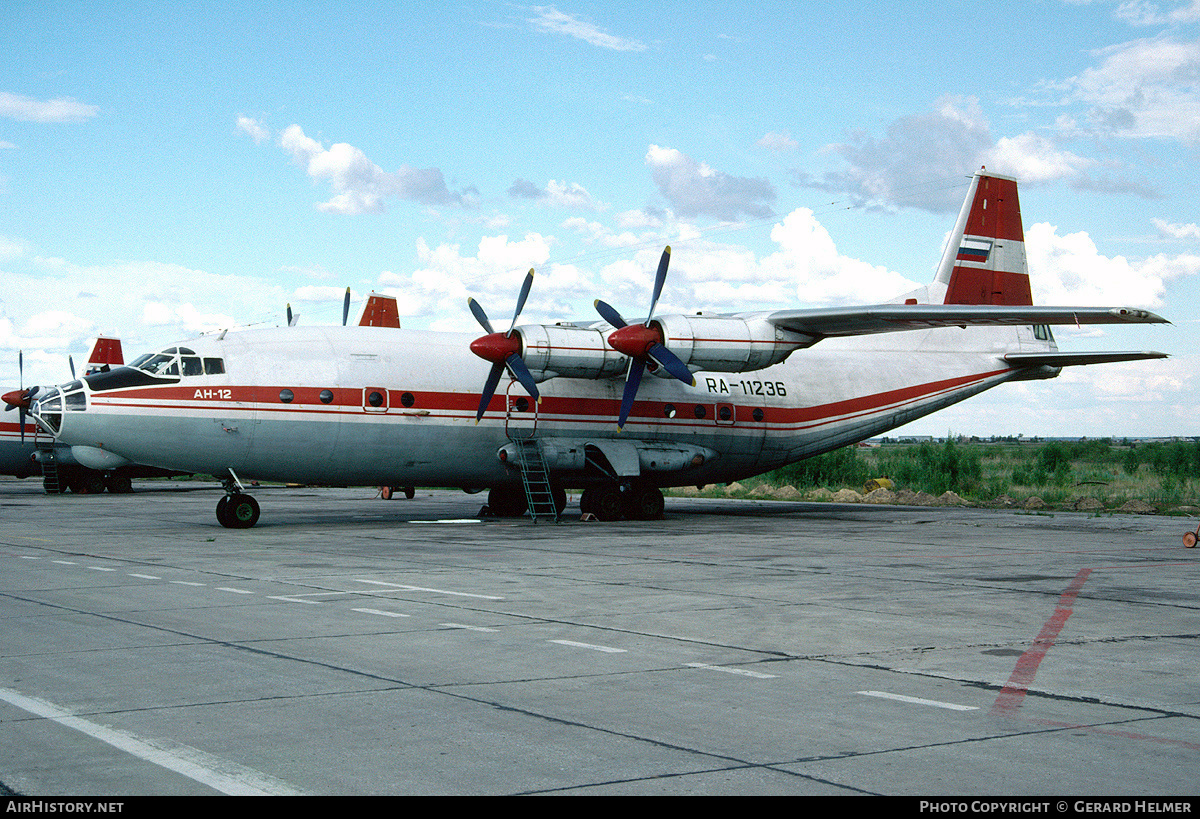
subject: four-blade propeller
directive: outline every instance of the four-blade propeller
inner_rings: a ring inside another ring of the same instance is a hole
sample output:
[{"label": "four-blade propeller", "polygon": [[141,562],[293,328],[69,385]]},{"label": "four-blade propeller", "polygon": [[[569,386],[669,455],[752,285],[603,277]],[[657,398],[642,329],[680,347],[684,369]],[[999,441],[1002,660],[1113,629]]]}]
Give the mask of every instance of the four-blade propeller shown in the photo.
[{"label": "four-blade propeller", "polygon": [[28,391],[23,388],[23,351],[19,351],[18,357],[19,375],[21,387],[17,390],[9,392],[0,397],[5,402],[5,410],[9,411],[15,408],[19,409],[20,440],[24,442],[26,419],[33,397],[39,390],[38,386],[31,387]]},{"label": "four-blade propeller", "polygon": [[667,349],[661,327],[652,324],[654,310],[664,285],[671,253],[669,245],[662,254],[655,280],[649,311],[643,324],[628,324],[613,307],[600,300],[596,300],[595,307],[603,319],[617,329],[608,336],[608,343],[615,349],[631,358],[620,409],[618,427],[623,428],[630,413],[647,364],[651,364],[654,369],[661,367],[674,377],[691,386],[695,386],[695,378],[678,357]]},{"label": "four-blade propeller", "polygon": [[471,342],[470,349],[475,354],[493,364],[485,384],[476,418],[476,424],[480,421],[493,396],[503,371],[507,368],[513,378],[520,382],[532,398],[540,402],[540,395],[533,377],[521,356],[521,338],[513,332],[528,297],[533,282],[534,270],[530,269],[524,280],[510,327],[506,333],[495,332],[482,306],[473,298],[468,298],[468,305],[472,313],[488,335]]}]

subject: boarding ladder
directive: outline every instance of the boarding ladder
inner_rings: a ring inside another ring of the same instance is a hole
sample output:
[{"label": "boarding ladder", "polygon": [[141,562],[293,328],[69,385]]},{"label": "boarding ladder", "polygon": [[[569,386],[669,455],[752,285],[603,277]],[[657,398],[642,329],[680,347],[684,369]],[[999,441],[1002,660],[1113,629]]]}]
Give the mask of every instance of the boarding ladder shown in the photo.
[{"label": "boarding ladder", "polygon": [[536,439],[531,438],[511,439],[517,453],[518,466],[522,479],[530,516],[535,523],[541,520],[559,521],[559,512],[554,496],[547,467]]},{"label": "boarding ladder", "polygon": [[60,477],[56,451],[53,444],[45,445],[39,442],[38,447],[38,458],[42,471],[44,491],[48,494],[61,494],[63,490]]}]

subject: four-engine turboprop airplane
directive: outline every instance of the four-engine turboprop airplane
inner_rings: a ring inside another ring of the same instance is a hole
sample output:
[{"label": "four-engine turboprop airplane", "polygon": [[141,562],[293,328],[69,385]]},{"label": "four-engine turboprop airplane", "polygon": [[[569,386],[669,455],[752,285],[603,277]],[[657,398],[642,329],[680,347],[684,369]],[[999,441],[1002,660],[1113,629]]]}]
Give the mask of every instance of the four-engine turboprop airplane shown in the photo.
[{"label": "four-engine turboprop airplane", "polygon": [[596,303],[603,322],[517,325],[533,277],[529,272],[508,331],[496,332],[478,302],[469,306],[488,334],[473,341],[469,335],[382,327],[293,327],[209,334],[143,357],[130,366],[39,393],[30,409],[37,422],[85,462],[119,464],[132,461],[216,476],[226,486],[216,516],[227,527],[246,528],[258,521],[259,504],[241,488],[245,479],[348,485],[490,487],[488,506],[498,515],[522,515],[542,483],[559,514],[567,487],[584,489],[580,507],[602,519],[659,517],[663,508],[662,487],[734,481],[879,434],[1008,381],[1056,377],[1062,366],[1165,357],[1157,352],[1068,353],[1057,350],[1050,324],[1166,323],[1164,318],[1137,308],[1033,307],[1015,179],[977,172],[933,283],[890,303],[848,308],[797,309],[723,315],[654,315],[671,252],[663,252],[647,318],[629,323],[604,302]]}]

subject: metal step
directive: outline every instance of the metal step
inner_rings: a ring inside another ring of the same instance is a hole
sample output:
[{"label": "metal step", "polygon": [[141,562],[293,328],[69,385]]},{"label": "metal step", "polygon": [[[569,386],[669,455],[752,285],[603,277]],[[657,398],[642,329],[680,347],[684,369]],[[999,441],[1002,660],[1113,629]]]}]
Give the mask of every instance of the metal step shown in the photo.
[{"label": "metal step", "polygon": [[60,479],[56,451],[53,446],[45,447],[39,447],[39,460],[42,470],[44,491],[48,494],[62,494],[63,488]]},{"label": "metal step", "polygon": [[559,514],[548,472],[540,447],[535,439],[528,438],[513,441],[517,451],[519,467],[527,500],[529,514],[534,522],[551,519],[559,523]]}]

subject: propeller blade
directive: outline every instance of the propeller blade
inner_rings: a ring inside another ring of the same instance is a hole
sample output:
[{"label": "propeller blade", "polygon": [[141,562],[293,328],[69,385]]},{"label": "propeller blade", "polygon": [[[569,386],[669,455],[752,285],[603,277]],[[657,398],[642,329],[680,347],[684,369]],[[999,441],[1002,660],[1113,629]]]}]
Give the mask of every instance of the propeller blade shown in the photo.
[{"label": "propeller blade", "polygon": [[663,288],[670,259],[671,248],[667,246],[662,254],[656,275],[653,293],[649,311],[644,325],[649,328],[655,307]]},{"label": "propeller blade", "polygon": [[601,300],[597,299],[594,303],[596,310],[607,323],[617,328],[622,328],[628,325],[617,311],[605,302]]},{"label": "propeller blade", "polygon": [[540,394],[536,384],[529,370],[521,357],[514,353],[504,361],[513,377],[521,383],[530,396],[540,403]]},{"label": "propeller blade", "polygon": [[22,405],[19,412],[20,436],[20,442],[23,443],[25,438],[26,412],[25,408]]},{"label": "propeller blade", "polygon": [[494,333],[493,328],[485,312],[480,304],[473,298],[468,298],[468,306],[473,315],[483,328],[489,335]]},{"label": "propeller blade", "polygon": [[75,373],[75,369],[72,356],[69,355],[68,358],[69,367],[71,374],[72,380],[76,379]]},{"label": "propeller blade", "polygon": [[696,382],[695,377],[676,355],[663,345],[655,343],[649,347],[647,354],[655,363],[662,367],[675,378],[691,386],[695,386]]},{"label": "propeller blade", "polygon": [[497,363],[492,366],[485,384],[477,414],[476,420],[476,424],[478,424],[494,394],[500,378],[504,371],[504,364]]},{"label": "propeller blade", "polygon": [[631,359],[621,404],[618,426],[619,430],[623,429],[632,408],[645,368],[645,363],[639,359]]},{"label": "propeller blade", "polygon": [[347,286],[345,294],[343,308],[343,326],[347,326],[351,296],[351,288]]},{"label": "propeller blade", "polygon": [[505,337],[510,337],[530,292],[534,275],[534,270],[532,267],[525,277],[515,310],[512,323]]},{"label": "propeller blade", "polygon": [[286,312],[287,326],[294,326],[294,321],[292,308],[289,302],[286,307]]}]

